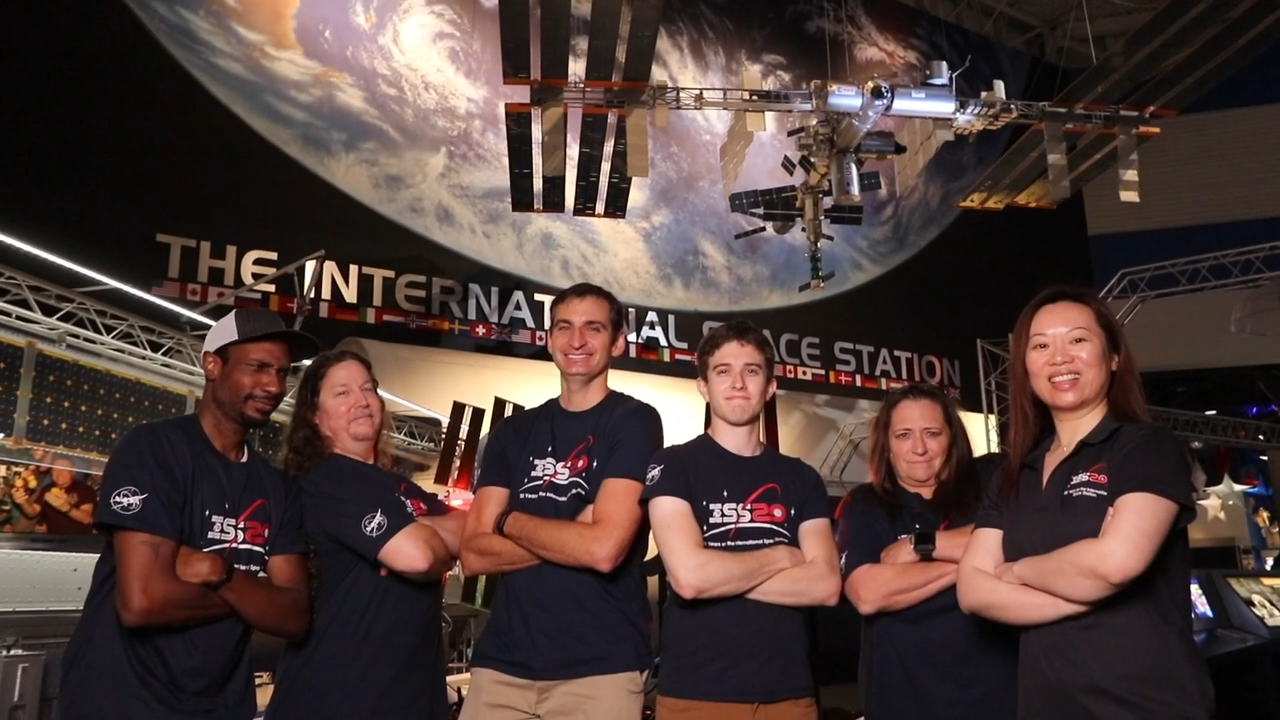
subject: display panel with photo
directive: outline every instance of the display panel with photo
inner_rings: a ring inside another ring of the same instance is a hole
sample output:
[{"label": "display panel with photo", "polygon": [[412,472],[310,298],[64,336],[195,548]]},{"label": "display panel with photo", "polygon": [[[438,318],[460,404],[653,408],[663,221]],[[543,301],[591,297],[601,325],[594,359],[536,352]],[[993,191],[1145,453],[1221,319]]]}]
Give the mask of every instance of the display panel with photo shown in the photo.
[{"label": "display panel with photo", "polygon": [[1228,577],[1227,581],[1231,588],[1244,602],[1249,609],[1269,627],[1280,627],[1280,577],[1257,576],[1259,577]]}]

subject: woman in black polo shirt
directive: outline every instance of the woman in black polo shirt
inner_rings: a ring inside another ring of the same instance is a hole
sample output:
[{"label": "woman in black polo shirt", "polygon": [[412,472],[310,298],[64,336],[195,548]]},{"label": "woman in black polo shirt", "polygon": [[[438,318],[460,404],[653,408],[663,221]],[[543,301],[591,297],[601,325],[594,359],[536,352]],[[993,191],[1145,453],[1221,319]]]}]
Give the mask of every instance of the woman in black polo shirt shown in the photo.
[{"label": "woman in black polo shirt", "polygon": [[1016,634],[1007,628],[961,612],[954,589],[958,562],[969,538],[981,494],[968,439],[955,405],[937,386],[913,385],[889,394],[875,421],[871,437],[871,482],[849,492],[837,512],[837,536],[845,594],[864,617],[859,682],[866,720],[1012,720],[1016,709]]},{"label": "woman in black polo shirt", "polygon": [[1120,326],[1105,304],[1090,291],[1056,288],[1040,294],[1022,313],[1013,332],[1010,368],[1009,458],[999,490],[985,499],[959,570],[959,602],[967,612],[1022,627],[1019,667],[1019,717],[1037,720],[1111,718],[1207,719],[1213,715],[1212,686],[1192,635],[1187,525],[1195,518],[1194,490],[1187,452],[1169,430],[1149,422],[1136,367]]}]

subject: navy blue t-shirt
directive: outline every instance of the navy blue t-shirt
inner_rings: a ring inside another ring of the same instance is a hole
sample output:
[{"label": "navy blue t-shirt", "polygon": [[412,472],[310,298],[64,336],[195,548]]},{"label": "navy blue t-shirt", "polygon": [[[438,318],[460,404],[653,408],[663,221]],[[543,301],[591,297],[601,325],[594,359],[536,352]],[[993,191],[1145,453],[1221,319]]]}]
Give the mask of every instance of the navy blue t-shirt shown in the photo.
[{"label": "navy blue t-shirt", "polygon": [[[911,607],[864,617],[858,682],[867,720],[915,720],[933,718],[960,720],[1012,720],[1017,715],[1017,631],[962,612],[953,586]],[[852,489],[837,510],[837,540],[843,580],[864,564],[879,563],[883,549],[918,530],[936,530],[961,527],[972,523],[973,517],[952,518],[949,522],[930,509],[921,495],[897,488],[897,512],[892,512],[870,483]]]},{"label": "navy blue t-shirt", "polygon": [[[647,551],[648,525],[643,523],[624,561],[610,574],[544,562],[503,575],[496,592],[489,619],[475,646],[472,665],[529,680],[551,681],[644,670],[651,666],[650,615],[642,564]],[[517,511],[546,518],[573,520],[594,500],[603,480],[614,478],[643,482],[650,458],[662,444],[662,423],[655,408],[614,390],[589,410],[569,412],[556,399],[508,418],[491,433],[475,488],[500,487],[510,490],[509,506]]]},{"label": "navy blue t-shirt", "polygon": [[[688,601],[672,590],[664,607],[659,695],[672,698],[714,702],[769,703],[814,696],[804,609],[761,602],[744,596]],[[702,531],[704,547],[727,552],[747,552],[784,544],[799,548],[799,527],[809,520],[829,518],[829,505],[825,485],[815,469],[768,446],[757,456],[737,456],[706,434],[654,454],[647,476],[644,499],[673,496],[688,502]]]},{"label": "navy blue t-shirt", "polygon": [[243,462],[231,461],[214,447],[194,414],[138,426],[123,437],[105,467],[94,523],[109,539],[96,566],[82,616],[64,655],[62,686],[73,690],[59,694],[59,716],[65,720],[159,717],[218,720],[254,717],[257,707],[247,651],[250,629],[238,616],[186,627],[129,629],[120,622],[116,604],[116,559],[109,535],[118,528],[163,537],[184,546],[221,554],[242,571],[256,574],[264,570],[270,557],[306,553],[300,502],[294,484],[251,449]]},{"label": "navy blue t-shirt", "polygon": [[[444,718],[448,715],[442,643],[442,587],[440,582],[414,582],[395,573],[381,576],[377,556],[390,539],[421,516],[440,516],[451,511],[449,507],[402,476],[346,456],[330,454],[308,471],[301,480],[307,536],[313,549],[317,580],[312,628],[306,640],[288,645],[275,678],[275,687],[267,713],[267,718]],[[358,680],[352,681],[352,669],[359,669]]]}]

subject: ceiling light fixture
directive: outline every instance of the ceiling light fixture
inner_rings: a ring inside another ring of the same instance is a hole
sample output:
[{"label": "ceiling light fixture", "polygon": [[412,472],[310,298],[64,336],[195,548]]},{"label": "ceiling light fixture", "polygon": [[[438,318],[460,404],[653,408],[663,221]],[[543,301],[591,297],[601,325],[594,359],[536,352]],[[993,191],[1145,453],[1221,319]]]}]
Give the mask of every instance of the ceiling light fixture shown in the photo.
[{"label": "ceiling light fixture", "polygon": [[47,261],[73,271],[140,299],[165,308],[180,315],[211,327],[215,321],[107,276],[37,247],[0,233],[0,242],[33,255]]}]

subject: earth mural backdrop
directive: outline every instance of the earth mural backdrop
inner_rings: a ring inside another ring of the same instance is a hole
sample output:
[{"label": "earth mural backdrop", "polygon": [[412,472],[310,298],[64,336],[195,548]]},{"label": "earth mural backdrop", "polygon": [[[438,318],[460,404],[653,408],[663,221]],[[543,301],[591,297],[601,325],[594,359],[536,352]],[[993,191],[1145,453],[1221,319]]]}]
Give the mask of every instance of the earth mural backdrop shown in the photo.
[{"label": "earth mural backdrop", "polygon": [[[650,177],[634,181],[626,220],[511,213],[503,102],[528,101],[527,88],[503,86],[496,0],[126,0],[143,22],[203,85],[258,132],[314,172],[369,207],[423,236],[423,253],[434,242],[504,271],[560,288],[587,278],[612,288],[625,302],[668,309],[710,312],[775,308],[818,300],[856,287],[894,268],[935,238],[960,212],[953,205],[1000,153],[1007,138],[1000,132],[945,144],[916,184],[899,196],[888,179],[885,190],[864,197],[867,217],[862,227],[828,227],[835,240],[824,247],[824,265],[836,275],[824,291],[797,293],[797,285],[807,279],[806,243],[799,229],[782,236],[770,232],[734,241],[753,221],[730,212],[722,190],[718,154],[733,114],[718,110],[672,111],[667,128],[649,127]],[[972,59],[957,81],[957,94],[975,98],[999,77],[1015,98],[1026,84],[1029,60],[990,41],[894,3],[851,0],[780,2],[773,0],[667,0],[651,78],[679,86],[740,88],[744,70],[760,72],[766,88],[800,89],[816,78],[844,79],[898,73],[897,82],[916,83],[927,61],[944,58],[955,68]],[[794,183],[779,164],[784,153],[797,154],[784,132],[805,120],[805,115],[771,113],[747,154],[735,191]],[[578,111],[569,111],[568,178],[576,172]],[[583,72],[587,42],[583,33],[572,44],[570,75]],[[574,0],[575,27],[585,27],[590,1]],[[865,168],[891,170],[891,163],[871,163]],[[880,128],[902,121],[882,117]],[[340,239],[357,248],[362,238]]]}]

